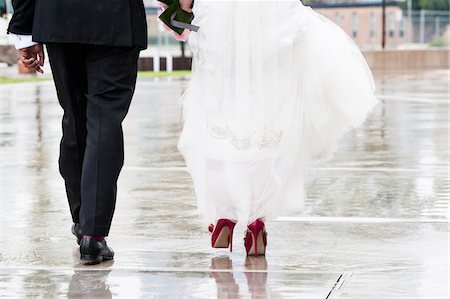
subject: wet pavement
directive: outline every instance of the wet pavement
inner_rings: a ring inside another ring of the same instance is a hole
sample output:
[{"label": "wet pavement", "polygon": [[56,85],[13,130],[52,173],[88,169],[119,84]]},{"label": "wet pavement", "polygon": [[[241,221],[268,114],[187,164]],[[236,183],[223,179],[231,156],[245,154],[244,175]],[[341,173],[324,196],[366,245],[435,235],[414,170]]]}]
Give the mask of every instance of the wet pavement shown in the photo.
[{"label": "wet pavement", "polygon": [[135,98],[125,123],[126,161],[119,183],[118,203],[109,241],[116,252],[116,260],[88,268],[79,264],[78,248],[70,230],[71,222],[62,181],[57,168],[61,113],[52,82],[0,85],[0,297],[143,298],[418,298],[449,298],[449,116],[450,70],[419,70],[400,72],[375,72],[381,102],[362,127],[350,132],[342,139],[335,158],[308,171],[307,191],[309,196],[304,213],[268,223],[269,243],[266,257],[246,258],[242,242],[244,227],[240,225],[236,228],[234,253],[211,249],[208,231],[197,219],[194,194],[191,181],[176,145],[180,129],[181,111],[177,99],[187,85],[187,78],[139,80]]}]

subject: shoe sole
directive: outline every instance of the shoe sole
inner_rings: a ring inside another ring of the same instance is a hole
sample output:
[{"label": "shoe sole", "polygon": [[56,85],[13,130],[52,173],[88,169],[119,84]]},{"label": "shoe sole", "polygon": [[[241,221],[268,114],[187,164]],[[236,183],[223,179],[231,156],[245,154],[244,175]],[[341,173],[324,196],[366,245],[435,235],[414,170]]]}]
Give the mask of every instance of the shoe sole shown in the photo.
[{"label": "shoe sole", "polygon": [[80,259],[82,264],[87,265],[95,265],[108,260],[113,260],[113,257],[91,256],[93,255],[81,255],[81,257]]}]

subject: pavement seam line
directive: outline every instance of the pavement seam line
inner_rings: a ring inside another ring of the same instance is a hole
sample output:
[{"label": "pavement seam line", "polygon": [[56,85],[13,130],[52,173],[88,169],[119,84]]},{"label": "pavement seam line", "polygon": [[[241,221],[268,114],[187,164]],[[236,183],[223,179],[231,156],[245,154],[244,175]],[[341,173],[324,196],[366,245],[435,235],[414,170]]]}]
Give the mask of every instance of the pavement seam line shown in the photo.
[{"label": "pavement seam line", "polygon": [[222,269],[200,268],[184,268],[162,267],[143,267],[139,268],[129,267],[100,268],[86,267],[51,267],[29,266],[0,266],[0,271],[5,270],[51,271],[88,271],[94,272],[103,271],[107,272],[110,271],[139,272],[143,273],[162,272],[192,272],[199,273],[212,272],[235,273],[267,273],[290,274],[337,274],[342,275],[351,272],[333,271],[310,271],[288,270],[279,270],[269,269],[265,270],[237,269]]}]

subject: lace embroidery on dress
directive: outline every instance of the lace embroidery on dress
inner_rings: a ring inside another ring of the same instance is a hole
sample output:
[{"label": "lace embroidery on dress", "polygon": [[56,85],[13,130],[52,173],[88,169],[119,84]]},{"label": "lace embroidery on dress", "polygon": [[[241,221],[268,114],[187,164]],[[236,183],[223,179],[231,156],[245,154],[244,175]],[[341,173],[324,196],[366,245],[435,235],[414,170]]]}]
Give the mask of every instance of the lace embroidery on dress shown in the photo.
[{"label": "lace embroidery on dress", "polygon": [[216,125],[209,120],[207,127],[210,135],[216,138],[228,140],[236,149],[241,150],[245,150],[251,148],[251,147],[266,148],[274,147],[278,145],[282,137],[283,133],[282,131],[277,131],[270,129],[265,129],[261,132],[255,132],[251,133],[248,137],[243,138],[239,138],[234,132],[227,127],[223,128]]}]

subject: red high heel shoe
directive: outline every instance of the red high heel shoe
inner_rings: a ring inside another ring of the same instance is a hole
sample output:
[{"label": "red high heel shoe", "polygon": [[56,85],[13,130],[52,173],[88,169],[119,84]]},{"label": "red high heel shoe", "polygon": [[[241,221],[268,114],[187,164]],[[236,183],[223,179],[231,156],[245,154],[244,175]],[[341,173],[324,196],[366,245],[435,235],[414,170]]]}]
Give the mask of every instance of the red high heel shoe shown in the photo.
[{"label": "red high heel shoe", "polygon": [[233,232],[236,222],[228,219],[218,219],[216,226],[210,223],[209,230],[212,234],[211,240],[211,244],[213,248],[225,248],[230,247],[230,252],[232,252],[232,240]]},{"label": "red high heel shoe", "polygon": [[247,256],[252,255],[256,256],[261,255],[265,255],[267,244],[267,233],[265,229],[265,223],[260,219],[255,220],[255,221],[248,225],[244,240],[244,243],[247,254]]}]

